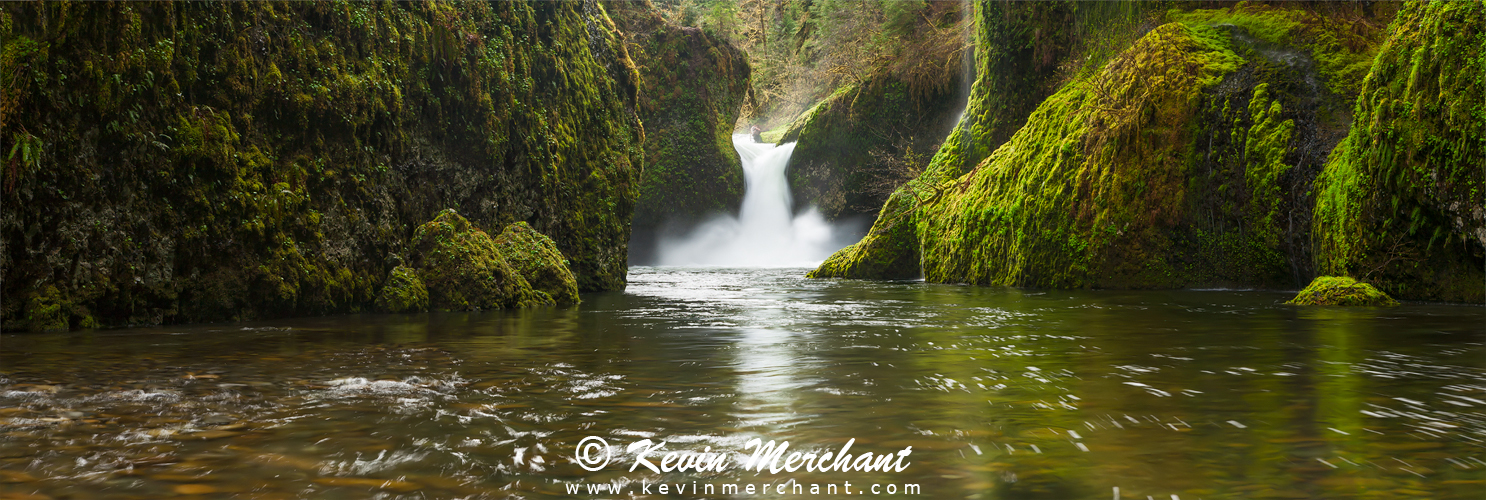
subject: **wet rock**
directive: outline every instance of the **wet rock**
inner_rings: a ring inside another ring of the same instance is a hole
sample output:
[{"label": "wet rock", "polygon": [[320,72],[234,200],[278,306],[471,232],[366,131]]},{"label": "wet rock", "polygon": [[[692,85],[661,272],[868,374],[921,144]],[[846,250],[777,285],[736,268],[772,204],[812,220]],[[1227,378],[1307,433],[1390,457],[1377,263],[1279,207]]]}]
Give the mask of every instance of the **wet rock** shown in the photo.
[{"label": "wet rock", "polygon": [[211,414],[202,418],[202,423],[209,425],[223,425],[230,424],[238,420],[228,415],[220,414]]}]

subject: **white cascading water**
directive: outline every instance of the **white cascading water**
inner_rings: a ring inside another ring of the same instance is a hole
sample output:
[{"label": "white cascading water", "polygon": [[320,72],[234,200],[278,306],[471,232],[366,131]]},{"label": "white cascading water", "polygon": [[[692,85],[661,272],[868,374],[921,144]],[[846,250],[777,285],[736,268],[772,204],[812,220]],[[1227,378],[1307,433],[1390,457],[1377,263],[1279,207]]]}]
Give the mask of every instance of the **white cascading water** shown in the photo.
[{"label": "white cascading water", "polygon": [[738,217],[723,215],[702,224],[685,237],[661,239],[657,259],[659,265],[683,265],[761,267],[814,267],[843,246],[836,227],[828,223],[813,206],[798,216],[792,216],[789,188],[785,176],[786,166],[795,147],[794,142],[778,146],[766,143],[754,143],[750,135],[733,135],[733,144],[740,157],[745,176],[746,191]]}]

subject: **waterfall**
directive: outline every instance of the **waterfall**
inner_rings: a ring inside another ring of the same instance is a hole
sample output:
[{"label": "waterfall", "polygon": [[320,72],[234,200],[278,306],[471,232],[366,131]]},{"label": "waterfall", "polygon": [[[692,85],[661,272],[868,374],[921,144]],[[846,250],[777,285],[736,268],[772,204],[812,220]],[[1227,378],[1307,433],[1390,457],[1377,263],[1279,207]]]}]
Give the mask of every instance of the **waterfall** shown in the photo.
[{"label": "waterfall", "polygon": [[760,267],[814,267],[848,242],[842,238],[853,236],[829,223],[812,207],[797,216],[791,213],[791,197],[784,171],[796,144],[790,143],[779,146],[753,142],[750,135],[733,135],[734,147],[740,156],[744,172],[746,188],[740,212],[737,217],[721,215],[699,226],[689,234],[678,238],[665,238],[660,241],[657,260],[660,265],[686,265]]}]

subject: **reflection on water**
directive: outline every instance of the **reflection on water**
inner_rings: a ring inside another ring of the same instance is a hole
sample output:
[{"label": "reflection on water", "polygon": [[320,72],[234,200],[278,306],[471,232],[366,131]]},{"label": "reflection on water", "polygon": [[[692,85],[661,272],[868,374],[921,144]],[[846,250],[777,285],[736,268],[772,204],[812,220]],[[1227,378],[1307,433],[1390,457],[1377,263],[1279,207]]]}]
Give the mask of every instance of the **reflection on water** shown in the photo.
[{"label": "reflection on water", "polygon": [[[1238,498],[1481,498],[1486,482],[1486,315],[1480,307],[1412,304],[1390,309],[1316,309],[1282,306],[1285,294],[1268,292],[1042,292],[918,283],[803,280],[802,271],[636,268],[628,292],[587,296],[581,308],[465,314],[371,315],[235,324],[2,337],[0,352],[0,498],[153,498],[170,495],[255,498],[609,498],[566,491],[569,484],[618,482],[638,496],[643,482],[787,484],[920,485],[926,498],[1112,498]],[[644,439],[667,442],[665,450],[738,451],[752,438],[790,440],[791,449],[824,453],[855,439],[851,452],[889,453],[913,447],[904,472],[671,472],[627,471],[636,458],[624,445]],[[606,438],[617,453],[610,466],[592,473],[571,462],[577,442],[590,435]]]}]

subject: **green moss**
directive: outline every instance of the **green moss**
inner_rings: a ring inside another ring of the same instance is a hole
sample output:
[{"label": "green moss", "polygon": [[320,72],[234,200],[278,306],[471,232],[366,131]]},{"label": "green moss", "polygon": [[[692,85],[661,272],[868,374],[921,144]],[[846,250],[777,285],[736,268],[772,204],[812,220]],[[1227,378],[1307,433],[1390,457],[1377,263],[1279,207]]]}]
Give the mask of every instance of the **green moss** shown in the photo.
[{"label": "green moss", "polygon": [[879,173],[873,167],[884,155],[897,158],[936,151],[944,137],[953,129],[963,96],[951,75],[944,75],[948,82],[931,86],[935,91],[914,97],[908,83],[892,72],[883,69],[872,73],[861,82],[843,87],[803,114],[784,131],[778,142],[798,142],[788,164],[787,174],[796,210],[814,204],[827,219],[873,214],[886,200],[886,194],[875,188]]},{"label": "green moss", "polygon": [[534,230],[523,221],[507,226],[494,241],[497,249],[506,262],[516,269],[530,285],[535,290],[545,293],[559,305],[574,305],[580,302],[576,281],[568,267],[565,259],[551,239]]},{"label": "green moss", "polygon": [[936,186],[967,172],[1003,144],[1025,124],[1033,110],[1058,88],[1059,80],[1067,75],[1066,68],[1098,67],[1112,55],[1109,48],[1130,41],[1149,4],[1141,2],[978,2],[974,3],[975,43],[975,76],[963,114],[918,178],[898,189],[886,200],[868,237],[870,244],[853,245],[832,256],[811,276],[859,278],[899,278],[919,275],[919,243],[915,231],[898,229],[897,225],[915,220],[918,202],[932,196]]},{"label": "green moss", "polygon": [[25,313],[25,320],[30,331],[39,332],[66,331],[69,329],[70,305],[55,286],[47,286],[38,293],[31,297]]},{"label": "green moss", "polygon": [[[8,172],[0,201],[1,266],[6,303],[25,304],[48,285],[103,325],[157,324],[351,312],[370,310],[418,225],[442,208],[453,207],[483,228],[527,221],[567,255],[580,290],[623,289],[629,233],[643,160],[635,68],[602,6],[572,2],[453,2],[382,3],[332,2],[2,4],[4,142],[25,138],[31,160]],[[21,326],[25,307],[6,306],[3,324]]]},{"label": "green moss", "polygon": [[1235,26],[1255,37],[1274,45],[1304,47],[1310,52],[1332,92],[1350,97],[1356,94],[1385,35],[1385,31],[1375,28],[1391,20],[1396,7],[1386,4],[1367,6],[1326,6],[1327,12],[1313,6],[1242,2],[1224,9],[1172,10],[1168,16],[1171,20],[1195,25],[1218,26]]},{"label": "green moss", "polygon": [[1486,302],[1481,283],[1486,282],[1486,212],[1481,201],[1486,194],[1486,183],[1480,160],[1486,153],[1486,85],[1480,76],[1486,73],[1481,47],[1486,46],[1486,6],[1479,2],[1411,2],[1404,5],[1360,90],[1351,132],[1333,152],[1316,182],[1315,221],[1316,266],[1322,274],[1362,276],[1394,296],[1413,299]]},{"label": "green moss", "polygon": [[[1171,11],[1181,22],[1163,25],[1110,53],[1111,44],[1086,44],[1057,91],[1042,101],[1007,141],[993,140],[1009,115],[1005,89],[1020,89],[1016,96],[1037,96],[1019,72],[1006,73],[1007,49],[1026,45],[985,45],[1017,34],[1015,18],[985,16],[1012,6],[980,6],[979,74],[964,118],[921,177],[901,188],[885,206],[870,237],[830,258],[813,276],[882,277],[881,262],[915,262],[929,281],[1048,287],[1168,288],[1199,286],[1295,286],[1309,278],[1310,186],[1324,156],[1346,123],[1343,101],[1319,83],[1336,74],[1310,57],[1335,48],[1317,46],[1317,35],[1358,14],[1367,20],[1391,17],[1388,7],[1360,13],[1350,7],[1328,11],[1288,4],[1281,7],[1238,5],[1222,15],[1262,13],[1253,24],[1235,27],[1228,17]],[[893,222],[916,226],[910,234],[891,230]],[[1122,32],[1117,23],[1105,26],[1107,40]],[[1366,36],[1348,54],[1368,53]],[[1042,13],[1056,20],[1057,10]]]},{"label": "green moss", "polygon": [[741,162],[732,144],[731,132],[750,84],[750,69],[744,53],[723,39],[696,28],[674,26],[662,19],[650,1],[613,1],[604,4],[625,36],[624,45],[637,66],[640,74],[638,112],[645,129],[645,160],[633,222],[631,260],[648,261],[659,230],[680,230],[717,213],[735,213],[741,205],[745,185]]},{"label": "green moss", "polygon": [[385,312],[401,313],[420,312],[428,310],[429,306],[429,293],[413,269],[406,266],[398,266],[393,269],[378,296],[376,303],[378,309]]},{"label": "green moss", "polygon": [[1349,277],[1333,277],[1323,276],[1316,278],[1294,298],[1285,304],[1295,305],[1356,306],[1395,306],[1399,303],[1370,284],[1359,282]]},{"label": "green moss", "polygon": [[1087,80],[1066,86],[1032,113],[1027,125],[965,178],[936,187],[944,193],[942,200],[924,206],[917,223],[926,280],[1053,287],[1170,287],[1181,283],[1173,257],[1170,231],[1183,216],[1184,162],[1191,139],[1190,119],[1196,114],[1202,91],[1243,62],[1224,45],[1215,45],[1210,36],[1195,36],[1203,30],[1170,23],[1152,31]]},{"label": "green moss", "polygon": [[920,276],[918,242],[911,222],[900,218],[914,215],[911,196],[899,193],[888,200],[883,210],[884,216],[878,219],[870,231],[862,240],[835,253],[814,270],[807,274],[807,278],[909,279]]},{"label": "green moss", "polygon": [[1268,84],[1262,83],[1256,86],[1248,107],[1248,112],[1252,125],[1245,135],[1244,150],[1247,164],[1244,169],[1249,201],[1247,222],[1251,240],[1259,247],[1273,253],[1268,260],[1276,264],[1281,260],[1278,250],[1281,244],[1282,230],[1280,226],[1282,193],[1280,179],[1291,167],[1285,162],[1295,127],[1294,121],[1281,117],[1282,107],[1280,100],[1272,100],[1268,94]]},{"label": "green moss", "polygon": [[412,262],[419,278],[427,287],[430,306],[435,309],[457,311],[528,307],[552,303],[551,297],[535,293],[524,277],[503,258],[494,240],[452,209],[445,209],[432,221],[421,225],[415,233],[412,242],[414,252]]}]

